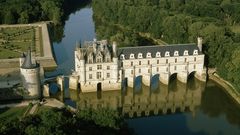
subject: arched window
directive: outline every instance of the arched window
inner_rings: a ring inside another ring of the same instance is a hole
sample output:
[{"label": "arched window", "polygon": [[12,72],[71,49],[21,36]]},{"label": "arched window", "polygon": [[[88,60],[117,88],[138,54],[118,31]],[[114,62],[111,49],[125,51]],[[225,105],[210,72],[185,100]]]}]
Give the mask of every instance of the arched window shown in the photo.
[{"label": "arched window", "polygon": [[160,52],[157,52],[156,55],[156,57],[161,57],[161,56]]},{"label": "arched window", "polygon": [[188,50],[185,50],[184,53],[185,56],[188,55]]},{"label": "arched window", "polygon": [[174,56],[179,56],[179,52],[178,51],[174,51]]},{"label": "arched window", "polygon": [[143,58],[142,53],[138,53],[138,58]]},{"label": "arched window", "polygon": [[133,53],[131,54],[130,55],[130,59],[134,59],[135,58]]},{"label": "arched window", "polygon": [[165,57],[171,56],[170,55],[169,51],[168,50],[166,53],[165,51]]},{"label": "arched window", "polygon": [[123,54],[121,54],[120,59],[123,60],[125,59],[125,55]]},{"label": "arched window", "polygon": [[194,50],[193,54],[196,55],[198,55],[198,50]]},{"label": "arched window", "polygon": [[148,52],[146,57],[149,58],[151,58],[151,54],[152,53]]}]

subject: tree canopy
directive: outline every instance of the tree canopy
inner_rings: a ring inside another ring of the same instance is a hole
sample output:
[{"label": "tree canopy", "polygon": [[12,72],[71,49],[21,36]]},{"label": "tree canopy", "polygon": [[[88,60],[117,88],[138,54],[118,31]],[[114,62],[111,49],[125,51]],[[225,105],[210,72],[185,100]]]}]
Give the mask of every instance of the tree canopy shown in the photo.
[{"label": "tree canopy", "polygon": [[93,3],[94,16],[96,26],[96,30],[98,38],[105,38],[116,41],[121,45],[125,46],[148,45],[142,39],[139,33],[149,33],[152,37],[160,39],[170,44],[183,43],[188,43],[197,42],[197,37],[202,37],[204,42],[203,51],[206,55],[206,66],[216,68],[218,73],[225,79],[231,82],[240,90],[240,77],[238,74],[240,66],[238,61],[240,56],[239,54],[240,38],[240,31],[239,33],[240,25],[240,0],[94,0]]}]

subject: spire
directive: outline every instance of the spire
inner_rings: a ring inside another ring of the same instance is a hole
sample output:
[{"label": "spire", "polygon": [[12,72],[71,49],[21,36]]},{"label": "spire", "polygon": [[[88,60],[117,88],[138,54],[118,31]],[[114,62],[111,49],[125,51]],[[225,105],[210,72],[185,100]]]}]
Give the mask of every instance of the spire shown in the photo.
[{"label": "spire", "polygon": [[25,55],[25,59],[21,67],[21,68],[28,69],[34,68],[37,66],[34,64],[32,64],[31,54],[31,50],[29,47],[26,57]]}]

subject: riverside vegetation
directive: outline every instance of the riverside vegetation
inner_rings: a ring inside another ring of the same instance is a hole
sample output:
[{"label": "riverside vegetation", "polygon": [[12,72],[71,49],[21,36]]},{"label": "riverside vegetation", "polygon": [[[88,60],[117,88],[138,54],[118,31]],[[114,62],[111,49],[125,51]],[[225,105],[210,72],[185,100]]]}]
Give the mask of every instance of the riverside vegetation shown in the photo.
[{"label": "riverside vegetation", "polygon": [[21,118],[17,118],[9,120],[7,119],[1,119],[0,126],[0,134],[5,135],[13,134],[40,135],[51,135],[56,134],[60,135],[69,134],[84,134],[82,135],[95,134],[97,135],[102,134],[111,134],[115,135],[120,134],[132,134],[132,131],[129,130],[125,124],[121,115],[116,111],[105,108],[96,110],[90,109],[85,109],[78,112],[76,114],[71,112],[66,109],[48,109],[40,110],[37,114],[33,115],[29,115],[25,117]]},{"label": "riverside vegetation", "polygon": [[93,3],[94,16],[96,28],[96,32],[99,39],[108,39],[117,41],[122,46],[147,45],[150,43],[145,41],[147,39],[142,38],[140,33],[146,33],[157,39],[160,39],[170,44],[196,42],[197,37],[199,36],[203,37],[204,41],[203,51],[206,55],[206,67],[216,68],[219,75],[226,80],[232,83],[238,90],[240,93],[240,39],[240,0],[163,0],[94,0]]}]

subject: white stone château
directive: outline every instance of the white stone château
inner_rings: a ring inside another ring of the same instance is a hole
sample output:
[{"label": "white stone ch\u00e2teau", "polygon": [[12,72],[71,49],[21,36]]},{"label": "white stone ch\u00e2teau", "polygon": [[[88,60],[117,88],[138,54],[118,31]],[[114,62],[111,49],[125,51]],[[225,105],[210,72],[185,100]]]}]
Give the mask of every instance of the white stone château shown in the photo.
[{"label": "white stone ch\u00e2teau", "polygon": [[106,40],[87,42],[82,48],[79,44],[75,51],[75,70],[73,74],[70,78],[70,88],[76,89],[77,84],[80,84],[81,92],[88,92],[100,90],[110,90],[121,89],[122,80],[126,80],[129,87],[134,87],[134,82],[137,77],[141,77],[143,82],[146,86],[150,86],[151,78],[156,75],[162,83],[167,84],[169,83],[169,79],[172,75],[177,74],[177,78],[182,82],[186,83],[188,78],[188,74],[194,73],[197,78],[203,81],[207,80],[206,79],[206,71],[204,67],[204,56],[205,56],[202,52],[202,38],[198,38],[198,44],[188,44],[166,45],[162,46],[158,45],[152,46],[126,47],[118,49],[115,42],[110,46]]},{"label": "white stone ch\u00e2teau", "polygon": [[24,56],[20,58],[20,71],[23,85],[24,89],[24,98],[27,99],[35,99],[40,97],[41,95],[41,91],[40,74],[40,65],[34,60],[36,59],[32,60],[32,58],[30,48],[25,56],[25,54],[22,55]]}]

